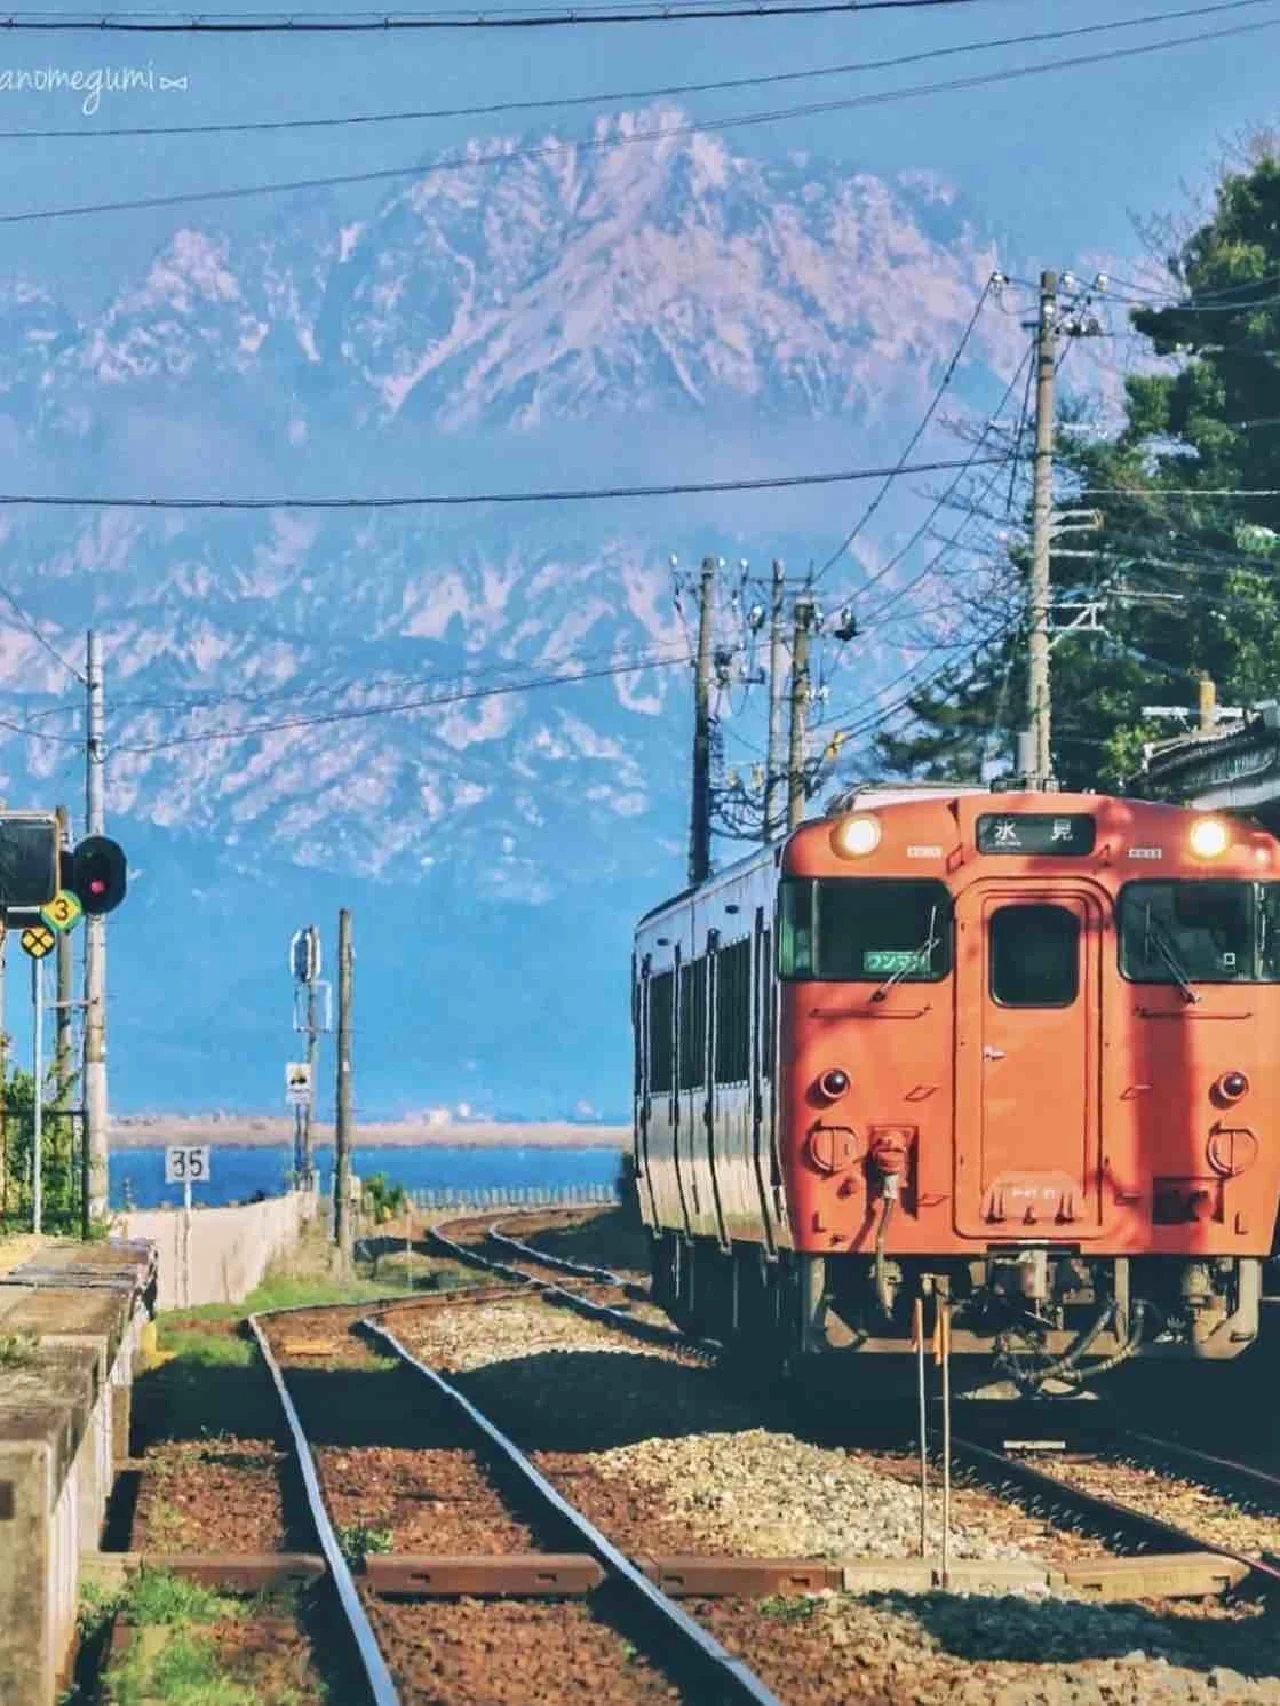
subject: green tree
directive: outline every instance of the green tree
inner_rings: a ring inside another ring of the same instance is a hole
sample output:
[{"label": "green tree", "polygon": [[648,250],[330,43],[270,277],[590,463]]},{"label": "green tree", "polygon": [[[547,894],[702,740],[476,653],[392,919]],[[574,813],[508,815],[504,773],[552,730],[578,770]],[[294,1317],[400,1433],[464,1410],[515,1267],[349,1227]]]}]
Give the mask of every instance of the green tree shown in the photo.
[{"label": "green tree", "polygon": [[[1280,691],[1280,608],[1275,571],[1280,559],[1280,498],[1235,493],[1280,488],[1280,157],[1260,146],[1244,167],[1221,176],[1211,214],[1167,259],[1182,299],[1132,311],[1132,326],[1166,367],[1126,381],[1124,428],[1109,439],[1070,431],[1059,435],[1057,503],[1100,509],[1105,528],[1087,541],[1098,553],[1083,575],[1076,559],[1055,558],[1051,573],[1055,602],[1104,597],[1106,634],[1073,633],[1058,640],[1053,651],[1053,754],[1056,773],[1065,786],[1132,787],[1146,742],[1173,734],[1170,724],[1144,716],[1143,706],[1158,702],[1193,705],[1201,672],[1214,677],[1224,701],[1251,703]],[[1025,601],[1027,557],[1021,546],[1006,557],[1002,592],[1016,616],[1003,636],[912,697],[902,723],[878,737],[877,757],[895,773],[925,777],[978,780],[984,760],[1012,763],[1017,729],[1025,725],[1025,622],[1016,615]]]}]

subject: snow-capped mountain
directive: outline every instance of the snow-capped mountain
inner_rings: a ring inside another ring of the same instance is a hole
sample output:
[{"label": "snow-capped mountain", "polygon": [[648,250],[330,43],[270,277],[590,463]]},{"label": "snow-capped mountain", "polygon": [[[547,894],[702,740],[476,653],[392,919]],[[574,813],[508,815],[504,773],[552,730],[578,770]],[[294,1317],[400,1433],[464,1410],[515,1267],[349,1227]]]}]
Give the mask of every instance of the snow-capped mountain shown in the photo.
[{"label": "snow-capped mountain", "polygon": [[[629,504],[218,512],[10,508],[4,517],[5,580],[55,651],[77,651],[90,624],[104,633],[112,710],[109,806],[120,835],[146,849],[134,895],[114,930],[117,1096],[127,1105],[215,1106],[275,1099],[276,1062],[288,1045],[281,950],[305,893],[399,920],[364,983],[365,1023],[385,1047],[385,1076],[362,1086],[371,1111],[486,1096],[515,1112],[626,1103],[625,949],[631,913],[681,879],[687,703],[686,633],[672,602],[668,552],[741,551],[729,511]],[[886,181],[803,157],[766,165],[661,109],[600,125],[576,144],[547,137],[473,144],[468,162],[428,166],[360,223],[342,224],[314,202],[278,213],[252,237],[189,223],[90,322],[78,322],[31,279],[0,280],[0,408],[11,480],[58,493],[367,495],[647,483],[890,461],[948,361],[997,257],[951,187],[925,171]],[[40,732],[5,737],[0,786],[14,805],[77,798],[78,689],[13,612],[0,607],[0,672],[9,720]],[[864,488],[776,505],[768,549],[826,556]],[[986,315],[957,380],[957,397],[983,398],[1022,351],[1016,318]],[[502,1005],[515,965],[528,1033],[476,1018]],[[568,987],[567,1037],[548,1063],[541,1017]],[[508,690],[568,670],[588,677],[572,688]],[[234,1038],[241,1092],[218,1066]]]}]

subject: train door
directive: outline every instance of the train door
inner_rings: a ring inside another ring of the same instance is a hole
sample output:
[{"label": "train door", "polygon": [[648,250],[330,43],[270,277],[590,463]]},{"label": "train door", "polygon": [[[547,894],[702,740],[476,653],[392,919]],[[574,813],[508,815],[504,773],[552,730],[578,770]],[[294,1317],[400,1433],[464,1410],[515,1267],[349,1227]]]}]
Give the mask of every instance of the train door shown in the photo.
[{"label": "train door", "polygon": [[1088,1238],[1102,1231],[1101,1034],[1102,907],[1096,894],[1081,885],[990,882],[966,890],[957,901],[957,969],[955,1191],[957,1232],[991,1242]]}]

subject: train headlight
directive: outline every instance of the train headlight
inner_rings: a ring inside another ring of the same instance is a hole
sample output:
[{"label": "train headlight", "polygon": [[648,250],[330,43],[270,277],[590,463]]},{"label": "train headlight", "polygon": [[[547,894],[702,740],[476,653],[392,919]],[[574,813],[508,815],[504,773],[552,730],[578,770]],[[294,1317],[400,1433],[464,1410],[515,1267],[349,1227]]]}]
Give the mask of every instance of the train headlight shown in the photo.
[{"label": "train headlight", "polygon": [[1229,841],[1228,829],[1221,820],[1214,818],[1202,818],[1192,826],[1189,837],[1190,850],[1199,858],[1208,859],[1216,858],[1226,851]]},{"label": "train headlight", "polygon": [[1218,1097],[1223,1101],[1234,1104],[1246,1095],[1250,1087],[1248,1076],[1242,1071],[1234,1070],[1222,1074],[1216,1082],[1214,1089]]},{"label": "train headlight", "polygon": [[817,1089],[820,1096],[828,1102],[835,1102],[849,1090],[851,1081],[848,1074],[841,1069],[833,1068],[823,1073],[818,1080]]},{"label": "train headlight", "polygon": [[873,815],[861,814],[842,819],[831,831],[830,839],[833,850],[841,858],[854,858],[866,856],[874,851],[881,841],[882,831],[879,819]]}]

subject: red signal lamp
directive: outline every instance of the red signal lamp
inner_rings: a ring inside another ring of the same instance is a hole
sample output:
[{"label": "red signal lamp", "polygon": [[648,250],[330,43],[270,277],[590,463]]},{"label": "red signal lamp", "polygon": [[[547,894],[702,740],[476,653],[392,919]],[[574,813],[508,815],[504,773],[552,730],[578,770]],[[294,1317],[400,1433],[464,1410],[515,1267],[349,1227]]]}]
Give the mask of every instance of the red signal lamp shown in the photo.
[{"label": "red signal lamp", "polygon": [[117,842],[105,836],[90,836],[77,844],[71,856],[71,879],[69,885],[80,901],[85,913],[90,916],[100,916],[112,911],[122,903],[127,890],[127,861],[123,850]]}]

